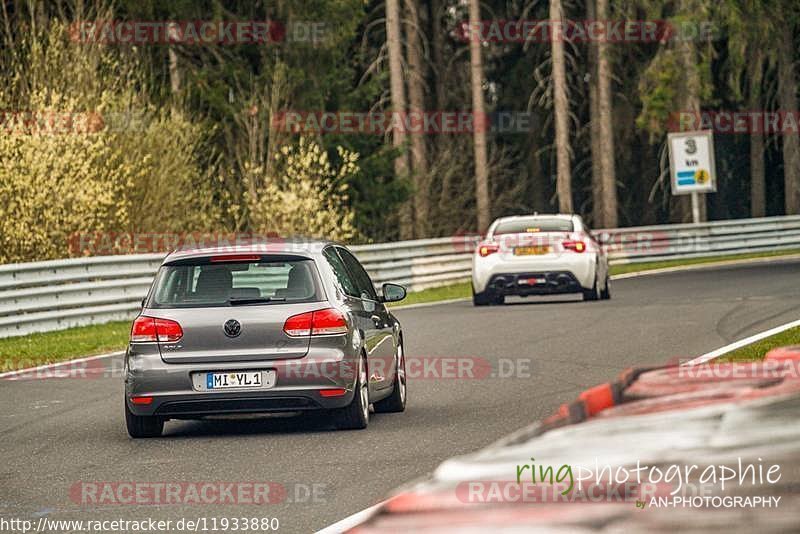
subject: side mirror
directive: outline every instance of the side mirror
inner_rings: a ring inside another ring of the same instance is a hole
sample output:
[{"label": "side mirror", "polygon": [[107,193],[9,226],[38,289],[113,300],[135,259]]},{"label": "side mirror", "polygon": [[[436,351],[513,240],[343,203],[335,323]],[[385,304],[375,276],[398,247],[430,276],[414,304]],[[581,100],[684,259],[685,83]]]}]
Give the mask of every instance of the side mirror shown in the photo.
[{"label": "side mirror", "polygon": [[389,283],[384,283],[382,286],[382,302],[397,302],[403,300],[406,296],[406,289],[402,286],[397,284]]}]

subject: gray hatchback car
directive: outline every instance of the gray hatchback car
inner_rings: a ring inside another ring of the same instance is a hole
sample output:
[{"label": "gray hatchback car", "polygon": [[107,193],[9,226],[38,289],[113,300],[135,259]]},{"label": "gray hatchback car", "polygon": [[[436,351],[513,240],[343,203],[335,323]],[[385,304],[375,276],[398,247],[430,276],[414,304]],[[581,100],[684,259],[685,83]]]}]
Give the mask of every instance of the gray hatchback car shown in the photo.
[{"label": "gray hatchback car", "polygon": [[406,404],[406,382],[402,327],[384,304],[404,299],[406,292],[402,286],[386,283],[379,295],[367,273],[350,251],[338,244],[319,241],[278,241],[172,252],[164,259],[139,315],[134,321],[125,360],[125,416],[128,433],[135,438],[160,436],[168,419],[200,419],[208,416],[327,410],[338,428],[358,429],[367,427],[371,405],[376,412],[403,412]]}]

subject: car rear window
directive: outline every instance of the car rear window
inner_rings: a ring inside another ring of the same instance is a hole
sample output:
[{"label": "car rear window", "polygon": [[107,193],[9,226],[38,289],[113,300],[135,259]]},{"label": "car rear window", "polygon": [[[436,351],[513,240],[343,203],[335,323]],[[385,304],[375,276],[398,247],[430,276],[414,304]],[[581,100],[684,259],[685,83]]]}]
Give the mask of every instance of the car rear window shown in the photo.
[{"label": "car rear window", "polygon": [[147,306],[154,308],[201,307],[241,305],[276,304],[291,302],[312,302],[321,300],[321,292],[313,259],[263,259],[259,261],[239,262],[212,262],[210,258],[200,258],[162,266],[157,275]]},{"label": "car rear window", "polygon": [[545,232],[570,232],[574,231],[574,225],[570,219],[557,218],[553,217],[548,218],[541,217],[526,219],[517,219],[499,222],[492,235],[509,234],[532,233]]}]

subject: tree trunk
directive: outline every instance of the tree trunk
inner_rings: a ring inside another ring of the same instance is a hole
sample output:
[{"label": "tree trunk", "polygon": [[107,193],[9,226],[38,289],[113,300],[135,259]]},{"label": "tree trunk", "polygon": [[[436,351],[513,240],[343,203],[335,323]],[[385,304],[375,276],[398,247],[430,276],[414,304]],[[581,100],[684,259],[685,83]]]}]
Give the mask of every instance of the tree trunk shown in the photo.
[{"label": "tree trunk", "polygon": [[435,108],[438,111],[444,111],[447,105],[445,72],[447,66],[443,56],[445,30],[442,26],[443,6],[443,0],[430,0],[429,18],[430,24],[431,50],[434,80]]},{"label": "tree trunk", "polygon": [[[765,174],[764,151],[764,138],[761,133],[754,131],[750,135],[750,165],[751,187],[751,217],[762,217],[766,215],[765,198]],[[763,60],[763,54],[757,45],[751,49],[747,67],[749,84],[748,101],[748,109],[752,112],[762,108],[761,91]]]},{"label": "tree trunk", "polygon": [[[600,155],[601,151],[600,138],[600,124],[598,98],[598,85],[597,70],[598,48],[597,43],[592,40],[589,44],[588,66],[589,76],[589,103],[590,125],[590,144],[592,175],[591,183],[593,208],[592,213],[592,226],[599,228],[604,226],[602,184],[602,172]],[[587,20],[597,20],[595,0],[587,0]]]},{"label": "tree trunk", "polygon": [[[389,60],[391,100],[391,112],[402,117],[406,111],[406,101],[405,88],[402,70],[402,50],[399,7],[398,0],[386,0],[386,16],[387,44]],[[407,156],[405,152],[406,134],[402,128],[395,128],[392,132],[392,141],[393,147],[402,152],[395,158],[394,165],[395,174],[397,179],[407,178],[408,168]],[[413,206],[409,199],[401,209],[400,220],[400,239],[409,239],[413,238]]]},{"label": "tree trunk", "polygon": [[482,90],[483,82],[480,35],[475,31],[478,27],[480,19],[479,0],[469,0],[469,19],[471,32],[469,41],[470,55],[471,84],[473,111],[473,122],[475,126],[473,130],[476,190],[477,223],[479,232],[484,232],[488,229],[490,222],[490,206],[488,176],[488,156],[486,136],[488,124]]},{"label": "tree trunk", "polygon": [[[781,26],[779,41],[778,66],[778,100],[780,109],[785,113],[792,113],[797,112],[798,108],[797,92],[798,88],[793,66],[794,59],[793,34],[791,25],[787,23]],[[782,136],[785,192],[785,213],[789,215],[800,213],[800,136],[790,133]]]},{"label": "tree trunk", "polygon": [[[699,63],[694,43],[687,40],[679,40],[677,45],[686,79],[681,111],[689,112],[695,116],[699,116],[701,83],[700,74],[698,68]],[[692,220],[691,195],[680,195],[677,204],[679,211],[679,222],[687,222]],[[702,193],[699,196],[699,222],[707,221],[706,195]]]},{"label": "tree trunk", "polygon": [[[560,213],[573,213],[573,208],[571,186],[568,103],[566,80],[566,70],[564,44],[560,35],[556,35],[551,40],[553,96],[555,121],[555,136],[557,163],[556,188]],[[551,22],[562,23],[564,19],[561,0],[551,0],[549,18]]]},{"label": "tree trunk", "polygon": [[[420,113],[425,112],[425,97],[424,93],[425,71],[420,35],[422,30],[419,21],[419,6],[417,0],[405,0],[408,15],[406,22],[407,53],[410,70],[408,83],[410,111]],[[422,132],[411,132],[411,159],[414,189],[414,234],[416,238],[428,237],[430,228],[429,213],[429,182],[426,145],[426,134]]]},{"label": "tree trunk", "polygon": [[[180,90],[181,83],[180,74],[178,67],[178,58],[173,45],[168,45],[168,60],[170,84],[172,94],[177,94]],[[177,39],[177,30],[174,26],[170,25],[168,30],[170,38],[173,38]]]},{"label": "tree trunk", "polygon": [[[614,145],[612,96],[611,83],[612,73],[609,56],[609,43],[603,38],[598,44],[598,101],[600,125],[600,151],[602,179],[602,196],[603,228],[614,228],[618,226],[617,199],[615,164],[615,149]],[[608,0],[597,0],[597,12],[599,20],[608,20]]]}]

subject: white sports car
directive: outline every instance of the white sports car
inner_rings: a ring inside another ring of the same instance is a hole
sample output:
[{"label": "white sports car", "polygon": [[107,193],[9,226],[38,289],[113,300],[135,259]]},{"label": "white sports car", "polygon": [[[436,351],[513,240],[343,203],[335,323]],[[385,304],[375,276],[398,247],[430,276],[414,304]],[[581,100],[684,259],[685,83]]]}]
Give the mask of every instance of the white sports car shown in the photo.
[{"label": "white sports car", "polygon": [[473,288],[473,303],[477,306],[503,303],[507,295],[525,296],[570,293],[582,293],[585,300],[610,299],[610,288],[607,255],[580,217],[576,215],[536,215],[506,217],[495,220],[491,225],[485,239],[477,247],[473,256],[472,284]]}]

